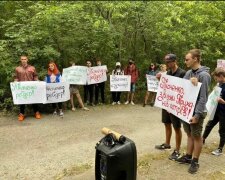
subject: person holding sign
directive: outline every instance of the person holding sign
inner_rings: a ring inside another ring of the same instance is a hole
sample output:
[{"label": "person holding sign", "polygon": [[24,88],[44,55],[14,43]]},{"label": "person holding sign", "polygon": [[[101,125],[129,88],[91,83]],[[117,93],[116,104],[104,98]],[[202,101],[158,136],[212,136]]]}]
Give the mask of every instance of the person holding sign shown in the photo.
[{"label": "person holding sign", "polygon": [[[156,145],[155,148],[158,149],[162,150],[167,149],[171,149],[170,142],[172,134],[172,125],[175,132],[175,137],[176,147],[172,154],[169,157],[170,160],[176,160],[180,155],[180,151],[179,153],[182,138],[181,125],[181,119],[180,119],[171,113],[168,112],[164,109],[162,109],[162,122],[163,122],[165,126],[165,130],[166,138],[165,143],[164,143],[160,145]],[[167,75],[183,78],[186,72],[178,66],[177,62],[177,58],[175,54],[167,54],[165,57],[165,61],[168,71],[167,70]],[[157,77],[160,78],[161,76],[161,74],[157,74]]]},{"label": "person holding sign", "polygon": [[[84,106],[82,99],[79,92],[78,85],[70,84],[70,100],[72,108],[72,111],[75,111],[74,102],[74,94],[76,95],[79,105],[83,110],[88,111],[90,110],[88,108]],[[74,62],[70,62],[71,67],[72,66],[75,66],[75,63]]]},{"label": "person holding sign", "polygon": [[211,82],[211,78],[209,72],[209,68],[204,66],[201,66],[201,53],[199,49],[192,49],[186,54],[185,59],[185,63],[188,68],[190,68],[191,69],[185,73],[184,79],[190,79],[193,84],[193,85],[198,84],[195,82],[202,82],[201,86],[197,99],[193,115],[191,119],[189,120],[190,124],[186,122],[182,121],[183,125],[183,127],[187,135],[187,149],[186,154],[181,157],[177,159],[177,162],[185,164],[190,164],[190,166],[188,170],[188,172],[192,174],[197,172],[199,168],[199,164],[198,162],[202,147],[203,143],[201,135],[202,133],[203,123],[207,113],[206,105],[208,97],[208,92],[209,86]]},{"label": "person holding sign", "polygon": [[[104,104],[105,102],[105,82],[103,82],[95,84],[95,103],[96,105],[99,104]],[[101,60],[99,59],[96,60],[96,65],[99,66],[103,65],[101,64]],[[101,98],[102,102],[100,103],[99,100],[99,93],[101,94]]]},{"label": "person holding sign", "polygon": [[[112,92],[112,97],[113,101],[112,105],[115,105],[117,103],[119,105],[121,104],[120,101],[121,92],[115,91]],[[112,75],[124,75],[124,72],[122,68],[121,69],[121,64],[120,62],[116,62],[116,66],[114,70],[112,71]]]},{"label": "person holding sign", "polygon": [[[84,85],[84,102],[87,104],[91,103],[90,104],[91,106],[95,106],[93,102],[94,84],[88,84],[90,85],[86,84],[88,85]],[[91,61],[89,60],[88,61],[87,59],[86,64],[89,69],[92,65]],[[88,99],[88,95],[89,97],[89,102]]]},{"label": "person holding sign", "polygon": [[[147,90],[145,95],[143,107],[145,107],[147,103],[149,97],[150,95],[150,106],[153,106],[155,101],[156,96],[156,92],[149,91]],[[149,66],[148,72],[147,70],[146,75],[156,76],[157,72],[158,73],[156,65],[154,63],[150,63],[152,64]]]},{"label": "person holding sign", "polygon": [[[48,83],[57,83],[61,82],[61,75],[55,63],[54,62],[50,62],[48,65],[48,72],[45,78],[45,81]],[[59,103],[53,103],[52,105],[54,109],[53,115],[57,115],[57,107],[58,105],[59,112],[59,116],[62,117],[63,117],[64,114],[62,108],[62,102],[57,102]]]},{"label": "person holding sign", "polygon": [[[38,76],[35,67],[28,64],[28,56],[26,54],[22,54],[20,58],[21,65],[17,67],[16,68],[15,70],[14,81],[18,82],[23,81],[38,81]],[[19,112],[18,119],[19,121],[23,121],[25,118],[25,105],[23,104],[21,105],[20,106],[20,114]],[[39,112],[38,105],[36,104],[32,104],[33,110],[35,114],[35,118],[37,119],[41,119],[41,116]]]},{"label": "person holding sign", "polygon": [[216,68],[214,72],[212,74],[215,80],[218,84],[221,89],[221,94],[219,98],[217,99],[218,103],[215,114],[213,119],[208,121],[203,134],[203,143],[205,143],[205,140],[208,136],[215,125],[219,122],[219,129],[220,141],[218,149],[215,150],[211,153],[214,155],[218,155],[216,156],[222,155],[222,151],[225,143],[225,71],[224,69],[220,67],[221,68]]},{"label": "person holding sign", "polygon": [[133,59],[130,58],[129,61],[129,63],[127,67],[125,68],[124,73],[126,75],[130,75],[131,77],[131,85],[130,92],[128,92],[127,97],[127,101],[125,103],[126,105],[130,103],[133,105],[135,105],[133,101],[134,98],[135,88],[136,81],[138,80],[139,74],[138,70],[135,64]]}]

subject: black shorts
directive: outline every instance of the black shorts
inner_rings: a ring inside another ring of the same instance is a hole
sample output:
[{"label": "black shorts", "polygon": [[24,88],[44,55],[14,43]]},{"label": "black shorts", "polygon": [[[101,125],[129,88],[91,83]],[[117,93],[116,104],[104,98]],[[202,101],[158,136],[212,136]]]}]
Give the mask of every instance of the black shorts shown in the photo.
[{"label": "black shorts", "polygon": [[162,109],[162,122],[166,124],[172,123],[174,128],[174,129],[178,129],[181,128],[181,120],[179,118],[172,114],[167,112],[166,110]]}]

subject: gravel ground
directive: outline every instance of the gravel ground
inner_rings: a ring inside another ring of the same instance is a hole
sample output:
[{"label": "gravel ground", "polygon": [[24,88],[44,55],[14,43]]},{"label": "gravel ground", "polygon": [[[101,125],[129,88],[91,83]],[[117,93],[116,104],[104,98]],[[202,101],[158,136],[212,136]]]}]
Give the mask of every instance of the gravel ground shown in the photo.
[{"label": "gravel ground", "polygon": [[[168,152],[158,151],[153,147],[157,144],[163,143],[164,139],[164,127],[161,121],[161,110],[157,108],[148,106],[144,108],[140,105],[118,105],[114,106],[108,105],[102,106],[90,107],[90,111],[83,111],[79,109],[74,112],[70,111],[65,111],[64,118],[57,117],[47,114],[43,114],[42,120],[37,120],[31,116],[27,117],[24,122],[18,122],[16,116],[0,116],[0,179],[21,179],[30,180],[39,179],[43,180],[48,179],[62,179],[91,180],[95,179],[94,167],[95,159],[95,145],[103,136],[100,131],[103,127],[107,127],[128,137],[135,142],[137,150],[138,162],[147,154],[156,156],[148,164],[143,171],[138,169],[137,180],[160,179],[225,179],[225,160],[224,155],[217,157],[210,154],[210,151],[217,146],[218,140],[218,126],[213,130],[204,147],[203,152],[200,158],[200,167],[199,172],[195,175],[190,175],[187,171],[188,166],[178,164],[172,161],[168,160],[167,155],[173,152],[172,150]],[[186,143],[186,137],[183,133],[182,150],[185,151]],[[174,135],[171,141],[172,148],[174,146]],[[164,152],[164,158],[155,158],[161,156]]]}]

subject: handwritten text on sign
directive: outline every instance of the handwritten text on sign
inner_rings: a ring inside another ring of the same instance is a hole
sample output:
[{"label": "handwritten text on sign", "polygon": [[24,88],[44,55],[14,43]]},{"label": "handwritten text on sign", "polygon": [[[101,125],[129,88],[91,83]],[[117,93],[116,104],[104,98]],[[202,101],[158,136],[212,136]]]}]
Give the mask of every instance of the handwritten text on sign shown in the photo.
[{"label": "handwritten text on sign", "polygon": [[119,91],[117,92],[124,91],[130,91],[131,77],[130,75],[110,75],[110,91]]},{"label": "handwritten text on sign", "polygon": [[22,82],[11,82],[10,85],[11,90],[14,104],[31,104],[40,103],[44,103],[46,99],[46,84],[45,82],[35,81],[26,81]]},{"label": "handwritten text on sign", "polygon": [[212,120],[214,117],[218,103],[217,98],[221,96],[220,95],[222,89],[219,87],[215,87],[213,91],[210,94],[208,98],[208,100],[206,104],[207,112],[208,110],[209,120]]},{"label": "handwritten text on sign", "polygon": [[173,114],[178,117],[184,121],[188,123],[192,116],[197,98],[201,85],[201,83],[198,83],[198,86],[194,86],[190,81],[191,80],[187,80],[175,77],[163,74],[162,75],[159,84],[158,90],[155,103],[155,106],[162,108]]},{"label": "handwritten text on sign", "polygon": [[94,84],[103,82],[107,80],[106,71],[107,73],[107,66],[105,65],[103,66],[96,66],[88,68],[87,69],[87,75],[88,81],[87,79],[88,84]]},{"label": "handwritten text on sign", "polygon": [[217,67],[220,67],[224,69],[225,71],[225,60],[221,59],[218,59],[217,62]]},{"label": "handwritten text on sign", "polygon": [[63,102],[69,100],[70,98],[69,84],[66,82],[62,82],[58,83],[47,83],[46,86],[46,103],[50,103]]},{"label": "handwritten text on sign", "polygon": [[147,84],[148,91],[157,92],[158,86],[159,81],[155,76],[149,75],[146,74]]},{"label": "handwritten text on sign", "polygon": [[69,83],[70,84],[85,85],[87,80],[87,67],[85,66],[72,66],[68,68],[64,68],[63,71],[62,77],[64,80],[65,81]]}]

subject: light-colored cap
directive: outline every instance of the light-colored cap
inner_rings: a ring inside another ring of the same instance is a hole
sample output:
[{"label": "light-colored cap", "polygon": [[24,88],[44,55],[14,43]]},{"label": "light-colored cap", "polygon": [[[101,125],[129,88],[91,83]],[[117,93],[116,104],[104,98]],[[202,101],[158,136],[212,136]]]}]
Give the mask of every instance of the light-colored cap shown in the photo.
[{"label": "light-colored cap", "polygon": [[121,66],[121,63],[120,62],[116,62],[116,66]]}]

